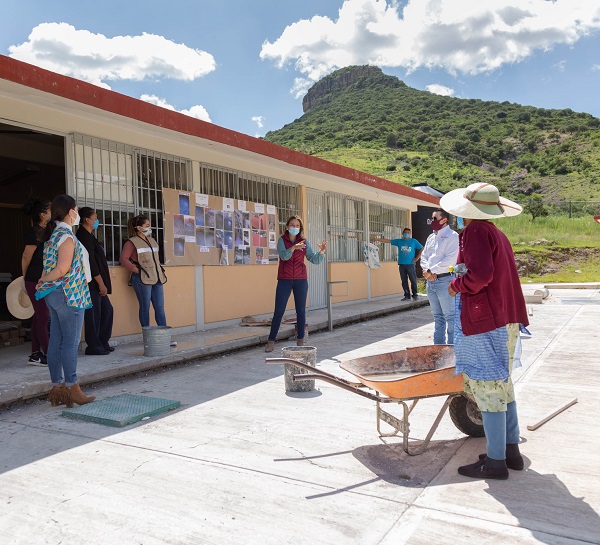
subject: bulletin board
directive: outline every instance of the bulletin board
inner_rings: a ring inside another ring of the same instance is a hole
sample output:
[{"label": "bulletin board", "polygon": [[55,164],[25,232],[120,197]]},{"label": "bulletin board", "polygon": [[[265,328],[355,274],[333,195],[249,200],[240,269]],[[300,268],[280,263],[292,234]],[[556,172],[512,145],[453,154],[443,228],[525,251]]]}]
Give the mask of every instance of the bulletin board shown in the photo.
[{"label": "bulletin board", "polygon": [[164,215],[164,246],[166,265],[234,265],[267,264],[277,262],[279,257],[276,249],[279,225],[277,208],[271,205],[163,188]]}]

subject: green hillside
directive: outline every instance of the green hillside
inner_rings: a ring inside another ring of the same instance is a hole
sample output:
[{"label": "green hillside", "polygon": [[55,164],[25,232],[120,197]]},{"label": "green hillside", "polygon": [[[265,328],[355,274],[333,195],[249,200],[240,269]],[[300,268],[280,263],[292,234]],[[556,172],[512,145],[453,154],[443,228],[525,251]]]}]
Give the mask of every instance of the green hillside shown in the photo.
[{"label": "green hillside", "polygon": [[600,201],[600,119],[568,109],[552,110],[512,104],[440,96],[410,88],[395,77],[384,75],[379,68],[362,66],[340,69],[314,85],[304,99],[305,115],[280,129],[266,134],[266,140],[410,186],[424,181],[444,192],[477,181],[488,181],[498,186],[502,192],[523,203],[530,194],[540,194],[546,204],[559,204],[568,200]]}]

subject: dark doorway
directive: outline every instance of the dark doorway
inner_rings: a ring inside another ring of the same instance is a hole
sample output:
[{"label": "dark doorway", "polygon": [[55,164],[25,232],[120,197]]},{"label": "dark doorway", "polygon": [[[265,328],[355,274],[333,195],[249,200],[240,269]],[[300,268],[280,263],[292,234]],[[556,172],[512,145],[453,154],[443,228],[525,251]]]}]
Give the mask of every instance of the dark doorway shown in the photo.
[{"label": "dark doorway", "polygon": [[[0,123],[0,227],[2,246],[0,253],[0,277],[4,283],[8,280],[21,276],[21,259],[24,247],[24,234],[31,225],[30,220],[20,209],[28,198],[33,197],[51,200],[55,195],[66,192],[65,141],[63,137],[47,134],[21,127]],[[4,304],[3,293],[1,299]]]}]

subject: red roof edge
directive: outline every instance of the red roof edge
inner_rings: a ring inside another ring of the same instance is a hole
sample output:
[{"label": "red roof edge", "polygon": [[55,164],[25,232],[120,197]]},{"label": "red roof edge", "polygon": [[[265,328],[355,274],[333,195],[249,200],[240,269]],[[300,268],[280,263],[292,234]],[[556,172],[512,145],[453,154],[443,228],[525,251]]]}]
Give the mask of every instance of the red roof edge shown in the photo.
[{"label": "red roof edge", "polygon": [[301,167],[346,179],[377,189],[439,205],[439,198],[424,193],[394,182],[340,165],[228,129],[109,90],[14,59],[0,54],[0,78],[9,81],[71,100],[142,122],[245,150]]}]

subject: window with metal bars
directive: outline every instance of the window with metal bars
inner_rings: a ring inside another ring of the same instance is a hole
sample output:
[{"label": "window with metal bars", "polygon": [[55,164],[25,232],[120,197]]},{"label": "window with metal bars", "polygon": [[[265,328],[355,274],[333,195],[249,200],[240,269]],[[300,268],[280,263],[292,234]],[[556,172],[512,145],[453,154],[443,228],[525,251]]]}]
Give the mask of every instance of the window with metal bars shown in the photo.
[{"label": "window with metal bars", "polygon": [[219,197],[230,198],[252,202],[273,205],[277,208],[279,228],[279,232],[283,233],[287,219],[291,216],[299,214],[300,189],[297,184],[273,178],[261,176],[210,164],[200,163],[200,192],[206,194]]},{"label": "window with metal bars", "polygon": [[365,217],[363,200],[328,192],[327,197],[328,253],[328,261],[333,262],[351,262],[362,261],[362,244],[364,239]]},{"label": "window with metal bars", "polygon": [[[369,232],[371,237],[377,237],[389,239],[395,239],[402,238],[402,232],[405,227],[409,227],[409,210],[369,201]],[[380,261],[397,261],[397,249],[386,243],[380,246]]]},{"label": "window with metal bars", "polygon": [[130,217],[139,214],[148,216],[153,231],[153,235],[159,244],[161,262],[164,262],[164,235],[162,197],[162,187],[191,191],[190,161],[185,159],[152,151],[87,136],[75,134],[73,138],[73,168],[74,176],[72,193],[79,206],[89,206],[96,210],[99,222],[97,233],[98,240],[104,245],[108,261],[115,265],[118,261],[122,246],[128,238],[127,223]]}]

